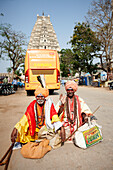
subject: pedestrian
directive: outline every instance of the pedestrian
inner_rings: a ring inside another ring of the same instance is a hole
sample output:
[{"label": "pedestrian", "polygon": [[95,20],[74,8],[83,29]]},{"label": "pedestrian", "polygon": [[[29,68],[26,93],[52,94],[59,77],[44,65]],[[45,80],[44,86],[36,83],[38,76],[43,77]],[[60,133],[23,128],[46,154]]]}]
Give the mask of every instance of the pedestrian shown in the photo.
[{"label": "pedestrian", "polygon": [[17,91],[18,86],[17,85],[17,80],[18,79],[14,78],[12,83],[14,87],[14,91]]},{"label": "pedestrian", "polygon": [[3,78],[3,82],[4,84],[8,84],[8,76],[5,76],[4,80]]},{"label": "pedestrian", "polygon": [[65,84],[64,79],[62,79],[61,82],[62,86],[66,85]]},{"label": "pedestrian", "polygon": [[39,134],[42,128],[47,130],[50,129],[56,133],[57,133],[58,130],[61,130],[60,136],[61,134],[60,140],[61,138],[63,142],[64,141],[63,132],[62,134],[64,127],[63,129],[62,124],[55,109],[54,105],[51,99],[45,97],[48,97],[49,93],[48,89],[46,88],[38,87],[35,91],[35,97],[36,99],[31,102],[27,108],[26,112],[25,113],[21,119],[15,126],[11,134],[11,141],[14,142],[19,142],[23,144],[31,141],[35,141],[38,140],[39,136]]},{"label": "pedestrian", "polygon": [[[88,116],[92,115],[92,113],[88,106],[87,105],[82,98],[81,98],[77,95],[75,95],[76,90],[77,92],[78,87],[77,83],[74,81],[67,81],[65,87],[65,89],[67,93],[66,97],[61,94],[59,103],[57,104],[56,108],[59,108],[58,113],[59,116],[63,124],[65,130],[64,134],[65,133],[66,138],[70,136],[77,128],[78,127],[84,122],[87,122],[88,120]],[[71,138],[68,140],[70,141],[73,139]]]},{"label": "pedestrian", "polygon": [[11,80],[9,76],[8,77],[8,83],[11,83]]}]

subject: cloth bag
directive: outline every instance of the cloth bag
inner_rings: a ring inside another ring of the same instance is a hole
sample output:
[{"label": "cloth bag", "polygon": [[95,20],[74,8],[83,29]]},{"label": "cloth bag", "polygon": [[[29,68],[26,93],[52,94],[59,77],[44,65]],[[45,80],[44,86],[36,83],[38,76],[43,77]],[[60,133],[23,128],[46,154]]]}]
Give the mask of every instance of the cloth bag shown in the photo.
[{"label": "cloth bag", "polygon": [[22,154],[24,158],[39,159],[43,157],[45,154],[51,150],[51,146],[49,146],[49,140],[45,139],[43,141],[39,143],[33,142],[29,142],[26,144],[22,146],[21,150],[21,154]]},{"label": "cloth bag", "polygon": [[47,129],[47,127],[45,126],[43,126],[38,133],[38,140],[36,141],[41,141],[45,138],[49,140],[49,145],[53,148],[51,149],[56,149],[60,147],[61,145],[61,141],[60,130],[56,131],[58,132],[56,133],[51,129]]},{"label": "cloth bag", "polygon": [[73,141],[74,139],[74,144],[79,147],[85,149],[102,141],[103,139],[102,135],[101,130],[102,127],[97,124],[93,119],[92,123],[89,118],[88,121],[88,123],[86,123],[82,126],[79,129],[78,127],[78,131],[75,132],[74,138]]}]

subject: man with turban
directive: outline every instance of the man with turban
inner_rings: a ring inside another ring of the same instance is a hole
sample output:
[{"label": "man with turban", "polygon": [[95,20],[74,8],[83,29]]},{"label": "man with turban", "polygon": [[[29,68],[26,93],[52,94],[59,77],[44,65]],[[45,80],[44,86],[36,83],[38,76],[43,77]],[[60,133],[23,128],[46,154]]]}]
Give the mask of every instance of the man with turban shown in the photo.
[{"label": "man with turban", "polygon": [[[91,111],[84,101],[77,95],[75,95],[76,90],[77,92],[78,87],[77,83],[74,81],[67,81],[66,86],[65,84],[65,89],[67,93],[66,97],[61,94],[59,103],[58,104],[56,107],[57,111],[58,109],[58,114],[63,124],[65,131],[65,136],[66,138],[70,136],[77,128],[78,127],[84,122],[87,122],[88,118],[88,116],[92,115],[92,113]],[[71,138],[68,140],[70,141],[73,139]]]},{"label": "man with turban", "polygon": [[31,102],[27,108],[26,112],[25,113],[21,119],[15,126],[12,132],[11,136],[11,140],[12,142],[16,142],[25,143],[34,141],[38,140],[38,134],[41,128],[44,127],[47,129],[52,129],[55,133],[59,129],[61,129],[62,132],[62,124],[55,109],[54,105],[51,99],[50,98],[46,99],[46,98],[49,94],[49,92],[47,88],[38,87],[35,91],[35,97],[36,99]]}]

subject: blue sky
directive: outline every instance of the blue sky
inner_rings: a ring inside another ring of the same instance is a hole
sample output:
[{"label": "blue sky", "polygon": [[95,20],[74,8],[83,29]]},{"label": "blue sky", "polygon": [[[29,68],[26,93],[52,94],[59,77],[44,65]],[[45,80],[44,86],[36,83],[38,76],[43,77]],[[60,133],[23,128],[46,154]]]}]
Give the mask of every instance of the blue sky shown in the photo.
[{"label": "blue sky", "polygon": [[[56,33],[59,44],[61,49],[64,48],[70,48],[70,45],[66,45],[68,44],[66,43],[70,41],[70,37],[72,36],[75,23],[85,21],[84,17],[87,13],[89,8],[90,8],[92,0],[0,0],[0,13],[4,13],[4,16],[0,16],[0,24],[3,23],[8,23],[12,25],[13,30],[18,31],[24,32],[28,38],[28,42],[35,23],[37,19],[37,15],[38,13],[41,17],[42,15],[43,11],[45,16],[51,15],[50,16],[50,20]],[[0,73],[6,72],[8,66],[9,67],[10,65],[10,61],[4,61],[0,60]]]}]

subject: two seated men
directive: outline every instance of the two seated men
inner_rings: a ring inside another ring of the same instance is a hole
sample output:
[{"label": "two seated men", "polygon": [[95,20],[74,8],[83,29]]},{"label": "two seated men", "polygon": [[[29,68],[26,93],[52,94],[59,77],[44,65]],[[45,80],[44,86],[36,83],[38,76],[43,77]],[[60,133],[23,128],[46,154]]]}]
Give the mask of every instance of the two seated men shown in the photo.
[{"label": "two seated men", "polygon": [[[36,99],[31,102],[27,108],[26,112],[25,113],[21,119],[15,126],[11,134],[11,141],[14,142],[19,142],[23,144],[30,142],[39,140],[44,134],[49,139],[48,137],[52,136],[51,140],[50,138],[50,143],[53,148],[55,148],[55,145],[61,141],[61,143],[64,143],[66,138],[69,137],[77,128],[83,124],[83,122],[87,122],[88,116],[92,115],[91,111],[84,101],[78,95],[74,95],[78,88],[78,85],[73,81],[68,81],[65,86],[65,91],[66,89],[67,95],[65,96],[61,95],[59,101],[57,105],[57,109],[56,110],[54,104],[50,98],[47,98],[49,94],[49,92],[47,88],[38,87],[35,91],[35,97]],[[69,140],[70,142],[72,139],[72,137],[70,137]],[[48,131],[50,131],[50,132],[47,136]]]}]

